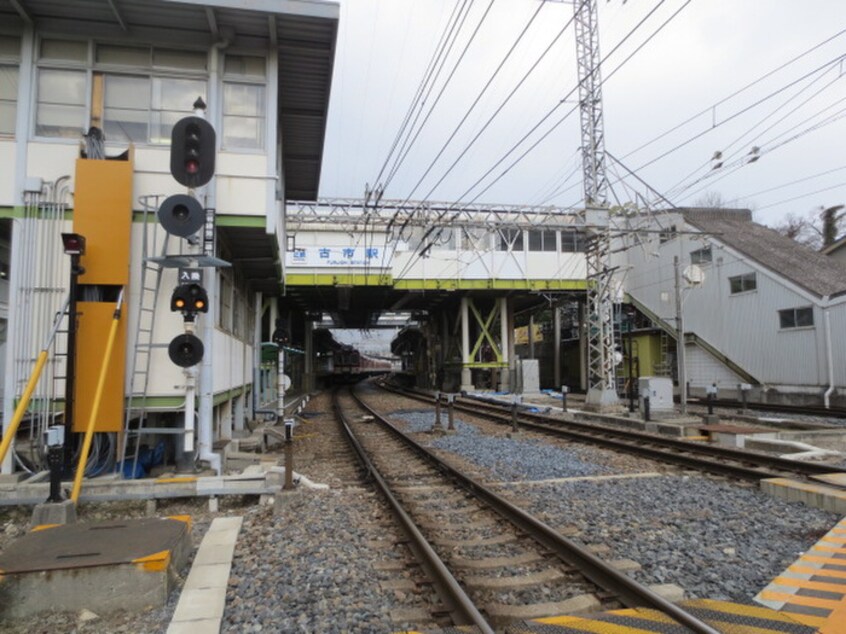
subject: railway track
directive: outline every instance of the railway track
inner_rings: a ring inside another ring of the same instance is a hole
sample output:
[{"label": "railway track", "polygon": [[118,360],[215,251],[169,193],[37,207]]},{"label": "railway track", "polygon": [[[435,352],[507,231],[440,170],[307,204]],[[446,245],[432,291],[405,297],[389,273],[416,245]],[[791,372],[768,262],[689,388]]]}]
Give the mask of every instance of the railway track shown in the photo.
[{"label": "railway track", "polygon": [[[766,478],[789,477],[810,478],[835,471],[830,465],[798,461],[750,451],[701,443],[668,436],[591,422],[565,420],[537,413],[517,411],[517,424],[531,430],[641,456],[713,474],[754,481]],[[454,404],[455,409],[499,423],[512,425],[511,407],[458,396]],[[381,388],[424,402],[434,403],[434,397],[420,391],[402,389],[379,382]]]},{"label": "railway track", "polygon": [[716,630],[605,563],[583,547],[567,539],[541,521],[493,492],[474,478],[455,469],[398,430],[358,394],[348,390],[335,392],[333,406],[340,422],[363,467],[384,496],[408,536],[443,605],[433,610],[434,622],[448,616],[452,626],[471,625],[481,632],[492,632],[511,621],[565,612],[571,606],[578,604],[582,611],[641,606],[660,610],[693,632],[715,634]]},{"label": "railway track", "polygon": [[[822,406],[794,406],[781,404],[747,403],[745,407],[750,410],[797,415],[803,415],[828,418],[846,419],[846,408],[834,407],[828,409]],[[744,405],[741,401],[729,399],[717,399],[712,402],[713,407],[717,408],[742,409]],[[705,399],[688,399],[688,404],[694,404],[703,407],[707,407],[709,402]]]}]

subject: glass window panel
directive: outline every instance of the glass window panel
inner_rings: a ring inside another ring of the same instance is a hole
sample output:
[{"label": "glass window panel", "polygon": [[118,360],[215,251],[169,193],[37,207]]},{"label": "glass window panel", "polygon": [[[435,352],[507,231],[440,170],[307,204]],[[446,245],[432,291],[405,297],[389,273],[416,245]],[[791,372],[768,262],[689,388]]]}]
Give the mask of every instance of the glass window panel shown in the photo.
[{"label": "glass window panel", "polygon": [[743,288],[742,279],[741,277],[729,277],[730,289],[730,293],[734,294],[742,292]]},{"label": "glass window panel", "polygon": [[556,251],[556,232],[547,230],[543,232],[543,250],[548,252],[551,251]]},{"label": "glass window panel", "polygon": [[539,251],[543,250],[543,232],[538,230],[530,230],[528,233],[529,240],[528,241],[529,247],[529,251]]},{"label": "glass window panel", "polygon": [[148,142],[149,116],[148,111],[144,110],[109,108],[105,108],[104,132],[107,141],[118,141],[144,143]]},{"label": "glass window panel", "polygon": [[223,143],[224,147],[229,148],[260,148],[263,146],[264,130],[264,119],[243,117],[229,117],[225,116],[223,120],[223,126],[224,130]]},{"label": "glass window panel", "polygon": [[104,104],[106,108],[115,108],[141,110],[146,112],[149,108],[151,91],[150,86],[150,79],[146,77],[138,77],[107,75],[105,79],[105,100]]},{"label": "glass window panel", "polygon": [[150,142],[154,144],[169,144],[171,140],[171,135],[173,127],[177,121],[186,116],[185,112],[159,111],[153,111],[151,114],[151,133]]},{"label": "glass window panel", "polygon": [[744,276],[744,290],[755,290],[757,287],[756,273],[752,273]]},{"label": "glass window panel", "polygon": [[792,308],[787,310],[779,310],[780,327],[783,329],[796,327],[795,326],[794,312]]},{"label": "glass window panel", "polygon": [[49,104],[38,104],[36,112],[36,136],[50,137],[81,138],[85,128],[85,113],[84,108],[76,106],[69,106]]},{"label": "glass window panel", "polygon": [[19,59],[20,55],[21,43],[21,38],[14,36],[0,35],[0,56],[7,58]]},{"label": "glass window panel", "polygon": [[264,78],[266,74],[266,61],[263,57],[227,55],[224,62],[224,70],[225,74],[259,78]]},{"label": "glass window panel", "polygon": [[36,110],[36,135],[42,136],[78,138],[86,127],[85,91],[86,87],[86,75],[84,71],[50,70],[41,69],[38,78],[38,102]]},{"label": "glass window panel", "polygon": [[38,99],[40,103],[46,103],[85,106],[86,76],[84,71],[74,71],[47,69],[40,69],[38,83]]},{"label": "glass window panel", "polygon": [[205,71],[207,67],[207,55],[203,52],[189,51],[170,49],[159,49],[157,48],[153,50],[153,64],[155,67],[172,69]]},{"label": "glass window panel", "polygon": [[150,66],[150,49],[146,47],[112,46],[110,45],[98,45],[96,51],[96,63],[130,66],[146,68]]},{"label": "glass window panel", "polygon": [[264,117],[264,87],[256,85],[228,83],[224,85],[224,115],[237,115],[257,117],[258,116]]},{"label": "glass window panel", "polygon": [[57,40],[45,39],[41,41],[40,54],[40,60],[74,61],[84,63],[88,62],[88,43],[83,41]]},{"label": "glass window panel", "polygon": [[8,135],[12,135],[15,133],[16,121],[16,106],[15,102],[0,100],[0,134]]},{"label": "glass window panel", "polygon": [[0,66],[0,134],[7,135],[14,135],[16,126],[16,108],[18,88],[18,80],[19,74],[17,66]]},{"label": "glass window panel", "polygon": [[813,308],[807,307],[809,308],[802,308],[796,309],[796,327],[806,327],[814,325],[813,312]]},{"label": "glass window panel", "polygon": [[202,80],[196,80],[165,78],[153,78],[153,109],[182,112],[184,117],[193,113],[193,104],[199,96],[206,102],[206,82]]}]

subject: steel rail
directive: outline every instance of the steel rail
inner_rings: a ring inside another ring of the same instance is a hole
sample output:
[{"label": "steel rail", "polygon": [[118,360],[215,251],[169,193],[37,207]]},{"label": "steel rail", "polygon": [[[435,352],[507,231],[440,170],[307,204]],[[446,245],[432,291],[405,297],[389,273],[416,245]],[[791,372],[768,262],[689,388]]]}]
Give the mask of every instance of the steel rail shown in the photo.
[{"label": "steel rail", "polygon": [[[782,457],[735,448],[697,443],[679,438],[675,438],[652,433],[628,429],[620,429],[611,425],[578,421],[564,421],[542,414],[521,411],[520,416],[549,425],[555,430],[565,425],[575,427],[593,433],[606,434],[610,433],[628,437],[641,442],[649,442],[682,451],[753,464],[762,467],[809,476],[832,473],[832,466],[819,463],[804,462]],[[504,409],[494,404],[484,403],[490,407],[504,411]],[[475,406],[479,401],[473,401]]]},{"label": "steel rail", "polygon": [[[756,410],[770,412],[777,412],[794,415],[802,415],[802,414],[827,418],[833,418],[842,419],[846,418],[846,408],[838,407],[827,408],[820,406],[786,405],[782,404],[762,403],[746,403],[745,408],[749,410]],[[739,409],[744,407],[742,401],[730,399],[714,399],[711,404],[716,408],[734,408]],[[708,407],[708,400],[701,398],[688,400],[688,404],[695,404],[702,407]]]},{"label": "steel rail", "polygon": [[484,634],[495,634],[493,630],[443,562],[419,530],[414,522],[393,494],[389,486],[370,459],[352,430],[346,417],[340,407],[337,389],[333,394],[333,408],[345,434],[359,461],[390,506],[395,516],[410,539],[411,546],[422,566],[434,583],[436,591],[448,610],[455,625],[474,625]]},{"label": "steel rail", "polygon": [[356,393],[352,392],[353,399],[402,440],[439,469],[454,479],[475,496],[483,500],[505,519],[521,529],[565,563],[576,568],[588,579],[602,589],[615,595],[628,607],[645,607],[658,610],[698,634],[719,634],[719,631],[654,592],[600,559],[581,546],[565,537],[548,525],[494,492],[482,484],[449,465],[427,449],[403,433],[362,400]]},{"label": "steel rail", "polygon": [[[796,474],[808,477],[836,472],[830,465],[798,461],[734,448],[700,444],[691,441],[628,429],[622,429],[608,425],[569,420],[565,421],[541,414],[519,412],[518,422],[528,428],[575,440],[635,454],[678,465],[753,481],[765,478],[783,477],[787,473]],[[511,425],[511,419],[506,407],[476,400],[470,405],[456,399],[454,406],[461,411],[490,418]],[[383,385],[384,388],[424,402],[434,401],[430,395],[415,391],[401,390]],[[727,464],[702,457],[729,460],[746,464]]]}]

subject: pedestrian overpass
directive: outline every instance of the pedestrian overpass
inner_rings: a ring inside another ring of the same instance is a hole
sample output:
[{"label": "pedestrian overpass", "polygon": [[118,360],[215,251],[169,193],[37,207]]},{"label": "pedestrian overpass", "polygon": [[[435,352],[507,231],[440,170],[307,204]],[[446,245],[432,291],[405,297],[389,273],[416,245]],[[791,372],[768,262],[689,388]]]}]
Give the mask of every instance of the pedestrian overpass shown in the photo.
[{"label": "pedestrian overpass", "polygon": [[583,297],[586,288],[585,245],[586,226],[583,212],[551,207],[458,205],[446,203],[412,203],[405,201],[332,200],[328,201],[287,203],[284,266],[285,308],[307,315],[305,342],[314,324],[331,316],[335,328],[380,328],[380,314],[400,311],[414,315],[429,338],[425,353],[431,357],[430,366],[461,366],[461,387],[471,388],[471,370],[478,368],[497,370],[499,388],[508,389],[514,365],[514,315],[553,303],[565,295]]}]

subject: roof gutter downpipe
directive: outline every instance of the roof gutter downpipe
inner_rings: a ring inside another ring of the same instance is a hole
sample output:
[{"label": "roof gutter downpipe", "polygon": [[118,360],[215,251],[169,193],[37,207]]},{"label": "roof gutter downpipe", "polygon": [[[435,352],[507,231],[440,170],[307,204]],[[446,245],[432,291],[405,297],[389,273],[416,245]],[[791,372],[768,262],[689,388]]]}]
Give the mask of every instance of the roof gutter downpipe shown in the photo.
[{"label": "roof gutter downpipe", "polygon": [[829,308],[825,308],[824,312],[827,365],[829,386],[824,395],[824,405],[826,409],[830,409],[830,395],[835,391],[835,386],[832,345],[831,335],[830,316]]},{"label": "roof gutter downpipe", "polygon": [[[221,455],[213,451],[214,383],[213,340],[214,342],[218,302],[214,299],[209,302],[209,309],[202,321],[202,338],[205,349],[199,372],[199,399],[198,454],[199,460],[207,462],[217,475],[222,474],[222,460]],[[209,88],[208,95],[209,109],[207,115],[215,129],[219,131],[222,120],[221,111],[221,99],[219,87],[219,52],[227,48],[230,41],[227,37],[213,44],[211,48],[209,66]],[[209,297],[217,298],[217,270],[212,268],[205,277],[204,281]],[[205,208],[216,208],[216,178],[205,187]],[[220,136],[218,132],[216,152],[220,149]]]}]

